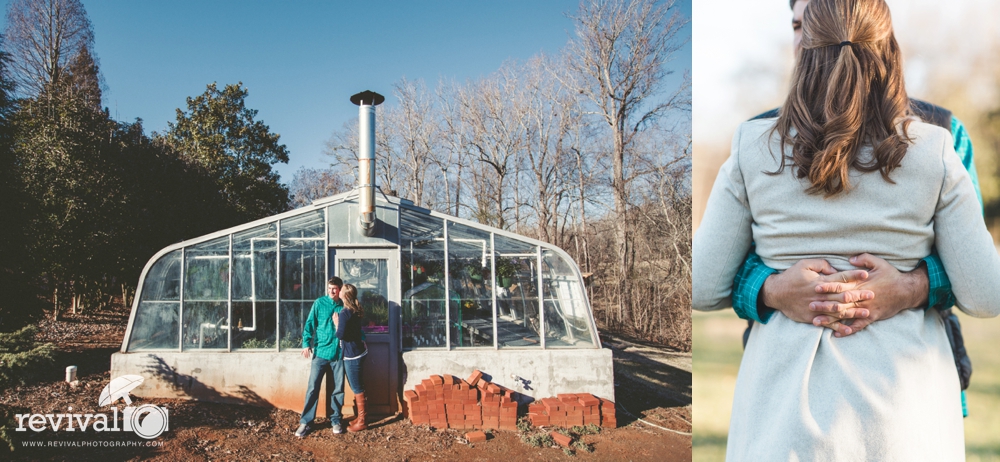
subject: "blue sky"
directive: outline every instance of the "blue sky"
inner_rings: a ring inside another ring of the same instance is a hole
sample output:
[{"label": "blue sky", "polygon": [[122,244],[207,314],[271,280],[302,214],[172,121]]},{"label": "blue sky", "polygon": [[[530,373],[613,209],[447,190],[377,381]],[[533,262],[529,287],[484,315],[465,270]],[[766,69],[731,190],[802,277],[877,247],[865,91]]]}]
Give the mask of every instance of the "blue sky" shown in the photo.
[{"label": "blue sky", "polygon": [[[103,102],[120,121],[142,118],[147,132],[163,131],[188,96],[200,95],[211,81],[221,85],[242,81],[250,93],[247,102],[290,150],[290,163],[276,167],[286,184],[299,167],[324,167],[330,161],[320,153],[330,134],[358,115],[348,97],[367,88],[390,97],[393,83],[405,76],[409,80],[422,79],[432,89],[440,79],[470,80],[496,71],[505,60],[524,60],[538,53],[557,54],[573,33],[573,23],[566,15],[577,12],[578,0],[414,1],[321,2],[317,1],[83,1],[94,27],[97,54],[106,86]],[[678,73],[690,68],[690,45],[676,62]],[[690,18],[691,0],[679,0],[686,15]]]}]

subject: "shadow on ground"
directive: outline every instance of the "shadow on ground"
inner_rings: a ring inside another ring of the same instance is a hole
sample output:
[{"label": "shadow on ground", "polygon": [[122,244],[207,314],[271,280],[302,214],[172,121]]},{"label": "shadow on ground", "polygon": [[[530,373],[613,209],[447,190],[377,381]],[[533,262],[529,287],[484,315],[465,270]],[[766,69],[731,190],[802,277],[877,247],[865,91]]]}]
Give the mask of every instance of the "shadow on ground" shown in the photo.
[{"label": "shadow on ground", "polygon": [[665,348],[616,338],[604,342],[604,346],[612,350],[614,360],[615,390],[617,403],[626,409],[628,413],[619,413],[619,425],[627,425],[650,411],[660,408],[688,408],[692,402],[692,372],[671,364],[670,356],[687,356],[687,366],[690,367],[690,354],[677,353]]}]

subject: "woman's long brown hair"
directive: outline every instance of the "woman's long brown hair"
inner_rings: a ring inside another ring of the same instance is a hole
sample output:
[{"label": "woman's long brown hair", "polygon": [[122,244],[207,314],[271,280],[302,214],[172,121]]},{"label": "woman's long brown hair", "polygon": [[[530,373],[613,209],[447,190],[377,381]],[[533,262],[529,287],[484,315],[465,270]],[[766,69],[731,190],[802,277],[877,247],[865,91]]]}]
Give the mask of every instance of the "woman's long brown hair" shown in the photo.
[{"label": "woman's long brown hair", "polygon": [[[900,165],[910,140],[907,133],[909,102],[904,86],[899,46],[894,37],[889,9],[884,0],[811,0],[804,11],[802,41],[789,95],[780,112],[775,129],[780,136],[782,153],[789,144],[793,147],[791,157],[782,156],[781,165],[775,173],[781,173],[789,159],[798,178],[808,178],[812,186],[806,192],[813,194],[821,192],[827,197],[850,190],[849,173],[851,168],[864,172],[879,171],[886,181],[891,182],[890,173]],[[858,157],[863,146],[873,147],[873,157],[868,163]]]},{"label": "woman's long brown hair", "polygon": [[354,316],[363,317],[364,313],[363,309],[358,301],[357,296],[358,292],[356,287],[350,284],[345,284],[342,288],[340,294],[341,301],[343,302],[345,308],[351,311]]}]

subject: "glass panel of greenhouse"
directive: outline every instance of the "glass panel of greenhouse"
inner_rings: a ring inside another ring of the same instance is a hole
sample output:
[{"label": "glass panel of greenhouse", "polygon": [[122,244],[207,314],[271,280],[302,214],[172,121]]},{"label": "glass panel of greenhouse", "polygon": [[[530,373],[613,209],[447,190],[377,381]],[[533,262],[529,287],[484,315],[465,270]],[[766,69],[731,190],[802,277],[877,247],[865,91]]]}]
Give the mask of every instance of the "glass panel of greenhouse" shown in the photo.
[{"label": "glass panel of greenhouse", "polygon": [[[381,196],[377,204],[378,227],[374,236],[364,237],[354,228],[358,206],[354,192],[320,200],[314,205],[167,247],[150,261],[142,276],[125,343],[127,351],[300,351],[304,324],[314,300],[326,294],[326,277],[338,274],[348,282],[358,280],[362,304],[370,315],[366,329],[369,334],[391,335],[402,350],[439,349],[451,350],[486,349],[599,348],[595,327],[579,270],[566,253],[543,242],[416,207],[407,201]],[[379,249],[381,257],[344,259],[337,249]]]},{"label": "glass panel of greenhouse", "polygon": [[132,335],[127,348],[131,351],[166,349],[177,349],[179,345],[180,282],[182,250],[175,250],[159,258],[149,270],[139,298],[138,306],[132,328]]},{"label": "glass panel of greenhouse", "polygon": [[451,336],[450,347],[494,347],[494,328],[493,291],[491,237],[489,232],[452,222],[448,222],[448,263],[449,285],[452,289],[452,299],[457,299],[457,303],[452,301],[449,305]]},{"label": "glass panel of greenhouse", "polygon": [[555,348],[562,347],[591,347],[595,345],[590,313],[581,282],[571,263],[551,250],[544,250],[542,254],[542,282],[547,332],[547,346]]},{"label": "glass panel of greenhouse", "polygon": [[183,326],[182,337],[184,341],[183,349],[228,349],[228,307],[230,270],[229,237],[224,237],[191,246],[185,250],[184,279],[182,309]]},{"label": "glass panel of greenhouse", "polygon": [[499,347],[541,348],[539,332],[541,332],[542,320],[539,315],[538,282],[537,266],[538,246],[522,241],[503,236],[495,236],[496,276],[495,279],[499,285],[497,292],[498,324]]},{"label": "glass panel of greenhouse", "polygon": [[402,296],[403,348],[412,348],[445,347],[447,338],[446,319],[445,315],[447,303],[445,294],[444,221],[440,218],[402,208],[400,215],[401,287]]},{"label": "glass panel of greenhouse", "polygon": [[280,262],[281,312],[280,322],[282,343],[281,349],[301,349],[303,328],[313,302],[318,298],[325,295],[325,269],[326,263],[325,222],[323,209],[281,220]]},{"label": "glass panel of greenhouse", "polygon": [[276,336],[277,270],[277,250],[278,244],[276,222],[233,234],[233,265],[232,318],[235,324],[232,330],[232,349],[274,349]]}]

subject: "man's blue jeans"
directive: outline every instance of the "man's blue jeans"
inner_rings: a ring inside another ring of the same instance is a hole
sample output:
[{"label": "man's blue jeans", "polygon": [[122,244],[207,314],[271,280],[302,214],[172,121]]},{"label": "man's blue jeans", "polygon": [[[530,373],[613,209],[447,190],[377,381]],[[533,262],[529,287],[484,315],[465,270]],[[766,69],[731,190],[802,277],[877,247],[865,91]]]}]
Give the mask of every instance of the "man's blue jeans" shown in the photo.
[{"label": "man's blue jeans", "polygon": [[311,424],[315,418],[321,386],[324,378],[327,378],[328,408],[331,424],[339,424],[341,420],[341,411],[344,401],[344,368],[343,359],[329,360],[313,356],[311,363],[311,368],[304,408],[300,422],[302,424]]}]

